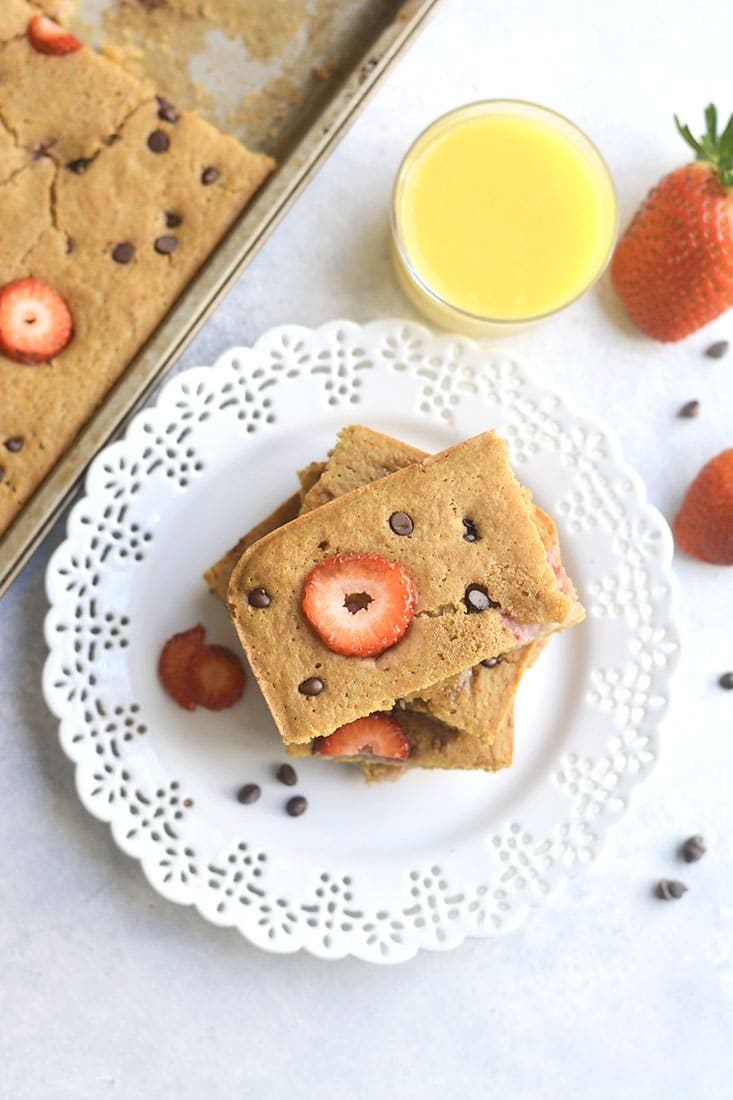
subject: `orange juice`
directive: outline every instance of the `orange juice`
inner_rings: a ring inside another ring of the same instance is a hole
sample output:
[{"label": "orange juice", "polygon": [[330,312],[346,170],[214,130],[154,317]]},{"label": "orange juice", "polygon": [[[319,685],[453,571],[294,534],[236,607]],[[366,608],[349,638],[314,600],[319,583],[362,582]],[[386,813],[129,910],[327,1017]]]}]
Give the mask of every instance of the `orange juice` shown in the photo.
[{"label": "orange juice", "polygon": [[437,120],[417,140],[405,158],[396,181],[393,206],[393,245],[398,276],[414,303],[440,325],[481,332],[495,324],[525,322],[550,314],[574,300],[597,278],[609,258],[616,234],[616,199],[611,176],[599,152],[571,122],[544,108],[514,101],[491,101],[462,108]]}]

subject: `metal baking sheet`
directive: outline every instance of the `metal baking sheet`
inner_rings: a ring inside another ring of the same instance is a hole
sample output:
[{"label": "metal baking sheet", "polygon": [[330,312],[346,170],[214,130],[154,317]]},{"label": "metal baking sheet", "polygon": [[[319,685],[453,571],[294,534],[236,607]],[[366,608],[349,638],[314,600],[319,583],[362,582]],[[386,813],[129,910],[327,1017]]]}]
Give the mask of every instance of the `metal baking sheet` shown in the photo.
[{"label": "metal baking sheet", "polygon": [[[201,110],[204,115],[251,146],[271,153],[279,163],[276,171],[186,289],[103,403],[0,541],[0,593],[1,597],[77,490],[87,465],[98,451],[119,432],[178,357],[347,130],[384,75],[441,0],[244,0],[240,8],[281,18],[281,34],[238,44],[213,26],[190,26],[196,49],[186,55],[186,88],[178,102]],[[75,18],[86,39],[106,50],[112,7],[121,0],[79,0]],[[123,52],[150,75],[154,58],[134,36],[122,42]],[[160,53],[174,69],[183,64],[174,44],[164,43]]]}]

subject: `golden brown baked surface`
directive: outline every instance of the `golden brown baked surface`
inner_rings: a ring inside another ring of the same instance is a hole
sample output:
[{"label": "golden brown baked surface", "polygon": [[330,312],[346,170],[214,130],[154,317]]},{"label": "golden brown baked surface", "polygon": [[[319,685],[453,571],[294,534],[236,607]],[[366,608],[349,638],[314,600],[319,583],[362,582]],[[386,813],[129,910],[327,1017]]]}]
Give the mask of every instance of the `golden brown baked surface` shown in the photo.
[{"label": "golden brown baked surface", "polygon": [[[492,656],[517,648],[518,643],[502,615],[547,633],[571,613],[572,603],[559,589],[531,516],[526,498],[509,467],[505,443],[490,431],[338,498],[270,534],[246,551],[234,572],[229,590],[230,611],[250,661],[286,744],[329,734],[339,725],[376,710],[391,710],[398,697],[417,691]],[[313,632],[299,608],[303,580],[313,565],[338,552],[370,552],[401,563],[412,577],[418,592],[417,612],[403,640],[376,658],[346,658],[329,650]],[[499,607],[468,614],[464,595],[470,584],[482,584]],[[415,528],[407,538],[393,533],[388,521],[395,509],[409,512]],[[247,601],[248,591],[263,586],[272,598],[268,608],[252,608]],[[298,692],[299,683],[317,674],[325,688],[315,697]],[[475,525],[479,537],[470,543],[464,538],[466,517]]]},{"label": "golden brown baked surface", "polygon": [[[181,112],[174,123],[162,119],[153,89],[87,48],[59,57],[36,52],[26,37],[27,22],[39,9],[18,0],[2,0],[0,16],[0,284],[31,275],[52,285],[65,300],[73,315],[74,335],[68,347],[50,362],[27,367],[0,356],[0,531],[5,529],[78,432],[273,167],[271,159],[250,152],[197,117]],[[125,264],[112,258],[116,244],[132,245],[135,255]],[[3,444],[9,438],[21,438],[21,449],[10,452]],[[174,250],[160,251],[161,237],[175,238]]]},{"label": "golden brown baked surface", "polygon": [[[425,700],[399,701],[395,713],[410,739],[411,755],[407,765],[434,768],[478,768],[496,770],[511,763],[513,747],[513,717],[511,704],[523,670],[539,642],[519,650],[489,670],[480,666],[427,690]],[[388,473],[422,457],[424,453],[365,427],[358,425],[344,429],[327,463],[314,462],[297,474],[302,488],[246,534],[203,575],[212,592],[224,601],[233,569],[246,549],[264,535],[296,517],[307,499],[316,507],[319,495],[314,491],[319,479],[336,470],[349,471],[351,476],[328,481],[328,499]],[[429,700],[431,693],[438,697],[446,711],[465,713],[469,705],[475,715],[475,732],[471,734],[431,717]],[[397,778],[404,768],[361,762],[368,779]],[[309,746],[290,746],[293,755],[309,755]]]},{"label": "golden brown baked surface", "polygon": [[427,457],[427,453],[411,445],[362,425],[355,424],[344,427],[338,434],[337,441],[329,456],[328,461],[320,477],[304,495],[302,509],[305,513],[346,493],[393,473]]},{"label": "golden brown baked surface", "polygon": [[[488,669],[480,664],[408,696],[402,701],[411,711],[420,711],[490,744],[511,705],[522,673],[532,655],[523,647],[507,655],[500,664]],[[341,431],[321,476],[305,494],[302,506],[304,512],[427,457],[427,453],[411,445],[362,425],[349,425]],[[554,536],[547,534],[550,543],[559,554],[556,531],[550,521]],[[537,526],[539,509],[532,507],[532,518]]]},{"label": "golden brown baked surface", "polygon": [[[496,771],[511,765],[513,756],[513,741],[514,725],[512,711],[505,717],[499,727],[492,745],[488,745],[425,714],[397,711],[395,715],[410,741],[410,754],[407,760],[398,764],[383,763],[376,759],[372,761],[362,758],[353,758],[352,762],[360,764],[368,781],[398,778],[406,769],[416,767],[430,769]],[[287,746],[287,755],[295,757],[307,757],[311,755],[311,746],[307,744],[292,744]],[[323,759],[344,762],[344,757],[323,757]]]},{"label": "golden brown baked surface", "polygon": [[[523,671],[538,643],[520,649],[492,668],[478,667],[426,690],[424,699],[414,698],[409,702],[399,701],[395,711],[411,742],[411,754],[407,765],[434,768],[478,768],[496,770],[511,763],[513,748],[513,724],[512,701]],[[357,425],[343,429],[327,463],[314,462],[298,473],[302,488],[246,534],[203,575],[211,591],[224,601],[233,569],[246,549],[266,534],[296,517],[302,508],[309,509],[424,457],[425,453],[366,427]],[[436,720],[431,714],[430,699],[434,697],[442,713],[466,715],[470,708],[474,729],[469,733],[450,722]],[[369,780],[398,777],[404,768],[360,761]],[[309,755],[309,745],[288,748],[293,755]],[[321,479],[325,482],[319,494],[318,489]]]},{"label": "golden brown baked surface", "polygon": [[[491,745],[505,717],[510,718],[513,698],[524,669],[533,662],[543,642],[536,642],[507,654],[500,663],[489,669],[479,665],[399,701],[400,710],[439,718],[448,727],[468,733]],[[299,473],[304,510],[313,507],[425,457],[425,452],[361,425],[352,425],[342,430],[326,464],[314,463]],[[257,540],[297,515],[301,502],[296,494],[247,534],[204,575],[213,592],[224,600],[232,571],[242,553]],[[555,553],[559,560],[559,546],[554,523],[534,505],[532,515],[547,550]]]},{"label": "golden brown baked surface", "polygon": [[292,495],[263,520],[244,535],[215,563],[204,574],[204,578],[211,592],[224,602],[226,602],[229,583],[234,569],[245,550],[265,535],[299,516],[304,495],[319,478],[324,469],[325,463],[313,462],[298,473],[301,486],[300,491]]}]

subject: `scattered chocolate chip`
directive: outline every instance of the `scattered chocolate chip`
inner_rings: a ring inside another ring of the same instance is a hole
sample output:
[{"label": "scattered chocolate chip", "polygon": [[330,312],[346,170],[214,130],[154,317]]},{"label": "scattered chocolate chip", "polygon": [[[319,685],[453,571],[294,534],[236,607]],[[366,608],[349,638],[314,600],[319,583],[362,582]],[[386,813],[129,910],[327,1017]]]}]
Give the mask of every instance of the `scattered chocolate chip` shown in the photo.
[{"label": "scattered chocolate chip", "polygon": [[702,858],[706,852],[706,846],[703,837],[699,835],[694,835],[687,838],[680,847],[680,854],[684,861],[688,863],[696,862]]},{"label": "scattered chocolate chip", "polygon": [[71,254],[75,248],[75,244],[72,238],[67,236],[65,244],[65,250],[66,254]]},{"label": "scattered chocolate chip", "polygon": [[5,440],[4,445],[7,450],[12,453],[17,453],[22,449],[24,440],[22,436],[12,436]]},{"label": "scattered chocolate chip", "polygon": [[214,183],[219,177],[219,171],[215,166],[210,166],[205,168],[201,175],[201,183],[204,185],[209,185]]},{"label": "scattered chocolate chip", "polygon": [[167,228],[176,228],[180,226],[182,222],[182,216],[174,212],[166,211],[165,214],[165,223]]},{"label": "scattered chocolate chip", "polygon": [[125,265],[133,260],[135,253],[135,249],[133,245],[127,242],[120,242],[113,247],[111,255],[113,260],[118,263]]},{"label": "scattered chocolate chip", "polygon": [[283,785],[292,786],[296,785],[297,781],[297,774],[293,766],[287,763],[284,763],[277,768],[276,777]]},{"label": "scattered chocolate chip", "polygon": [[90,158],[80,157],[66,164],[66,168],[75,174],[83,174],[86,170],[90,162]]},{"label": "scattered chocolate chip", "polygon": [[176,250],[178,242],[176,237],[171,235],[164,235],[157,238],[154,243],[154,247],[156,252],[162,255],[168,255]]},{"label": "scattered chocolate chip", "polygon": [[465,589],[464,602],[469,613],[475,613],[482,612],[490,608],[495,608],[501,606],[496,602],[491,600],[484,586],[477,584],[471,584]]},{"label": "scattered chocolate chip", "polygon": [[718,679],[719,686],[726,690],[733,690],[733,671],[729,671],[722,674]]},{"label": "scattered chocolate chip", "polygon": [[0,466],[0,482],[2,482],[5,476],[5,471],[4,467]]},{"label": "scattered chocolate chip", "polygon": [[298,691],[302,694],[308,696],[315,696],[321,693],[324,687],[323,681],[317,677],[310,677],[299,684]]},{"label": "scattered chocolate chip", "polygon": [[308,805],[307,800],[304,796],[299,795],[291,798],[286,804],[286,810],[288,814],[293,817],[301,816],[306,810]]},{"label": "scattered chocolate chip", "polygon": [[480,664],[484,667],[489,669],[494,667],[502,662],[503,658],[500,656],[496,656],[481,661]]},{"label": "scattered chocolate chip", "polygon": [[462,522],[466,530],[463,536],[464,540],[471,543],[477,541],[479,537],[476,527],[472,520],[464,518]]},{"label": "scattered chocolate chip", "polygon": [[688,887],[679,881],[662,879],[657,884],[655,888],[655,893],[658,898],[666,901],[679,899],[687,892]]},{"label": "scattered chocolate chip", "polygon": [[151,152],[158,154],[166,152],[170,144],[168,136],[166,133],[160,130],[156,130],[149,134],[147,141],[147,145]]},{"label": "scattered chocolate chip", "polygon": [[706,349],[705,354],[708,358],[718,359],[722,358],[727,352],[729,348],[729,341],[724,340],[713,343]]},{"label": "scattered chocolate chip", "polygon": [[48,155],[48,146],[43,144],[39,144],[32,150],[31,154],[31,158],[33,161],[37,161]]},{"label": "scattered chocolate chip", "polygon": [[261,789],[259,785],[254,783],[250,783],[241,787],[237,793],[237,800],[242,804],[251,804],[257,801],[261,795]]},{"label": "scattered chocolate chip", "polygon": [[172,123],[177,122],[180,116],[177,107],[162,96],[156,96],[159,107],[158,113],[158,117],[162,120]]},{"label": "scattered chocolate chip", "polygon": [[413,532],[414,526],[412,519],[406,512],[396,511],[389,517],[389,526],[395,534],[402,536],[408,536]]},{"label": "scattered chocolate chip", "polygon": [[258,587],[251,590],[247,596],[248,604],[253,607],[259,609],[267,607],[271,604],[271,598],[266,590],[262,587]]},{"label": "scattered chocolate chip", "polygon": [[677,418],[694,418],[698,416],[700,408],[700,402],[697,400],[691,400],[680,407],[677,413]]}]

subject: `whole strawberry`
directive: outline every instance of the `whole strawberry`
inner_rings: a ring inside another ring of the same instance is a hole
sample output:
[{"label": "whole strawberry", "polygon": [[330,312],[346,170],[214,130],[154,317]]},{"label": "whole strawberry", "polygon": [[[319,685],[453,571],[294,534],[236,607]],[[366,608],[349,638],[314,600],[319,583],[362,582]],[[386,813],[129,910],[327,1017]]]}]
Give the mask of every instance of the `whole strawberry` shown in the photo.
[{"label": "whole strawberry", "polygon": [[673,522],[673,531],[678,547],[699,560],[718,565],[733,565],[733,447],[712,458],[702,469],[688,488],[679,511]]},{"label": "whole strawberry", "polygon": [[616,247],[610,269],[612,282],[632,322],[644,333],[662,342],[681,340],[733,306],[733,115],[722,134],[717,133],[717,109],[710,104],[705,111],[706,132],[698,141],[675,115],[677,130],[697,154],[697,160],[668,174],[649,194]]}]

